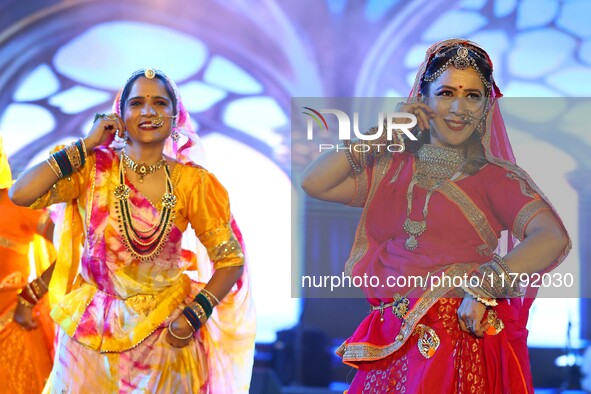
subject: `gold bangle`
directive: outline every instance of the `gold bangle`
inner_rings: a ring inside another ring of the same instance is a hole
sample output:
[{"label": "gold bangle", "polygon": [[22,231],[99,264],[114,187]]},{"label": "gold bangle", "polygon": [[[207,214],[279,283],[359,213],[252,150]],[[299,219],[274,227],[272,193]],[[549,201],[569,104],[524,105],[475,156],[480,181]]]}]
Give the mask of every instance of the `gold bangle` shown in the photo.
[{"label": "gold bangle", "polygon": [[29,292],[28,293],[31,297],[35,304],[39,302],[39,300],[38,298],[31,287],[31,285],[30,283],[25,286],[25,290]]},{"label": "gold bangle", "polygon": [[38,299],[42,298],[45,293],[40,289],[39,285],[36,280],[33,280],[29,285],[31,286],[31,290],[35,293],[35,295]]},{"label": "gold bangle", "polygon": [[82,165],[81,160],[80,154],[77,147],[73,144],[72,144],[65,147],[65,152],[71,165],[73,169],[77,170],[81,168]]},{"label": "gold bangle", "polygon": [[175,334],[172,329],[171,324],[172,326],[172,321],[171,321],[168,326],[168,330],[171,335],[175,338],[179,340],[186,340],[192,337],[194,332],[189,335],[186,337],[180,337]]},{"label": "gold bangle", "polygon": [[184,314],[185,313],[181,313],[181,315],[186,321],[191,328],[192,328],[193,332],[196,332],[197,331],[190,321]]},{"label": "gold bangle", "polygon": [[[217,306],[220,302],[218,298],[209,291],[204,288],[201,291],[203,294],[208,300],[212,306],[213,307]],[[215,305],[214,303],[213,301],[215,301]]]},{"label": "gold bangle", "polygon": [[80,140],[83,151],[83,153],[86,161],[88,158],[88,154],[84,139],[85,138],[81,138]]},{"label": "gold bangle", "polygon": [[192,302],[189,307],[195,312],[202,326],[207,322],[208,318],[204,309],[199,303],[195,302]]},{"label": "gold bangle", "polygon": [[17,303],[25,307],[33,309],[32,308],[36,305],[32,303],[31,303],[25,299],[21,296],[19,295],[17,298]]},{"label": "gold bangle", "polygon": [[63,175],[59,166],[54,156],[52,154],[46,161],[55,174],[58,178],[58,179],[62,179],[63,177]]}]

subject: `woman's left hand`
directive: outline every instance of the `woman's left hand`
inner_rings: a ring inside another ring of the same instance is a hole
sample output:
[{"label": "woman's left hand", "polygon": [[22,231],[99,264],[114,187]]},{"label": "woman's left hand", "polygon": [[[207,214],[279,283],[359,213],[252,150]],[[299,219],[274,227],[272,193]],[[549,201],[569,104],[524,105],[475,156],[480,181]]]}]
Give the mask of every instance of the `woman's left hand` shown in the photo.
[{"label": "woman's left hand", "polygon": [[37,324],[33,318],[33,308],[22,305],[19,301],[15,310],[13,320],[18,324],[25,329],[29,330],[37,328]]},{"label": "woman's left hand", "polygon": [[466,294],[457,312],[459,324],[462,331],[476,335],[478,337],[483,337],[490,325],[487,321],[482,322],[487,309],[487,306],[478,301],[470,295]]},{"label": "woman's left hand", "polygon": [[[174,320],[169,326],[167,333],[166,339],[169,344],[174,347],[181,348],[186,346],[194,340],[193,334],[194,330],[189,324],[184,316],[182,314]],[[176,337],[171,334],[170,329],[175,334],[178,338],[174,338]],[[187,339],[178,339],[180,338],[185,338]]]}]

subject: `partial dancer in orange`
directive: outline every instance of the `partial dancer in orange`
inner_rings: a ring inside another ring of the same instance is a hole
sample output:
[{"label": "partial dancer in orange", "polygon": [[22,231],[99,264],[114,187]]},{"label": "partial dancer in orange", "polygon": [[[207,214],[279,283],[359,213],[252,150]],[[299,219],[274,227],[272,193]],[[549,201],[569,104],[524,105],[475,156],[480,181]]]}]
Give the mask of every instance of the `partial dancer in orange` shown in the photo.
[{"label": "partial dancer in orange", "polygon": [[[52,361],[54,326],[50,317],[45,295],[53,267],[48,265],[54,255],[53,246],[42,238],[52,241],[53,223],[46,212],[19,207],[13,204],[8,196],[8,189],[12,183],[11,172],[0,137],[0,218],[0,294],[0,383],[0,393],[40,393],[52,367]],[[31,283],[27,283],[30,272],[29,252],[33,244],[35,248],[36,272],[46,271]]]}]

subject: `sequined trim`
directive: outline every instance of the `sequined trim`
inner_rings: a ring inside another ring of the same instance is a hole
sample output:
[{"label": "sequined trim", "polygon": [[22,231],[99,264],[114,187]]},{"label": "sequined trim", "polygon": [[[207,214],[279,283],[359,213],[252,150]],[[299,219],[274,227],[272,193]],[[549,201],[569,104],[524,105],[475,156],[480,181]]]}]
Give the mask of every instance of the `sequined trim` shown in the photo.
[{"label": "sequined trim", "polygon": [[366,200],[368,195],[368,189],[369,181],[368,177],[367,170],[366,170],[359,174],[354,177],[355,183],[355,192],[354,196],[350,202],[345,204],[354,207],[360,207],[364,206]]},{"label": "sequined trim", "polygon": [[240,266],[244,265],[244,257],[241,246],[233,233],[228,240],[224,241],[212,248],[212,253],[210,256],[214,264],[214,268],[216,269],[234,266]]},{"label": "sequined trim", "polygon": [[0,290],[11,289],[16,289],[25,286],[27,283],[27,279],[21,271],[15,271],[5,276],[1,281],[0,279]]},{"label": "sequined trim", "polygon": [[488,245],[489,249],[487,254],[492,254],[498,243],[498,239],[491,227],[485,215],[465,193],[461,188],[451,181],[446,181],[439,190],[445,197],[456,205],[462,212],[466,218],[472,225],[482,240]]},{"label": "sequined trim", "polygon": [[529,186],[524,179],[511,172],[506,173],[506,177],[519,182],[520,185],[520,189],[523,195],[532,198],[536,197],[535,196],[535,192]]},{"label": "sequined trim", "polygon": [[[367,361],[378,360],[388,356],[401,348],[408,339],[413,333],[419,321],[435,303],[454,288],[445,286],[427,290],[423,295],[416,303],[408,314],[394,342],[383,346],[379,346],[367,343],[344,343],[337,349],[337,353],[342,357],[343,362],[348,363],[363,361]],[[457,264],[449,268],[444,274],[448,276],[462,276],[466,271],[466,264],[461,265]]]},{"label": "sequined trim", "polygon": [[535,199],[524,205],[519,212],[515,218],[512,231],[516,238],[522,241],[525,236],[525,231],[531,219],[541,211],[551,209],[543,200],[539,199]]}]

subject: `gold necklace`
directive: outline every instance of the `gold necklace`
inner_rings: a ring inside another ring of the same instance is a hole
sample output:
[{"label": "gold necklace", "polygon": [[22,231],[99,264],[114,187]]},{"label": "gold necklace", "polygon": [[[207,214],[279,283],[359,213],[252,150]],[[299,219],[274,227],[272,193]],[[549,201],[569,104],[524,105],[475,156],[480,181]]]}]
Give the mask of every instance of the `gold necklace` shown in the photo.
[{"label": "gold necklace", "polygon": [[[426,220],[428,213],[428,206],[432,193],[447,180],[455,176],[461,169],[465,160],[462,153],[458,150],[453,148],[441,147],[429,144],[425,144],[418,150],[418,159],[416,162],[416,170],[409,184],[406,196],[407,198],[407,217],[402,227],[408,235],[404,245],[406,249],[412,251],[418,246],[418,242],[417,238],[425,232],[427,228]],[[410,216],[412,209],[412,203],[414,188],[416,184],[427,189],[427,192],[422,212],[423,219],[419,221],[411,220]]]},{"label": "gold necklace", "polygon": [[129,204],[129,197],[132,190],[125,184],[125,155],[122,150],[122,158],[119,165],[119,184],[114,191],[115,197],[119,200],[116,209],[119,226],[123,241],[127,249],[135,259],[144,261],[152,259],[158,255],[169,238],[175,216],[176,197],[167,164],[164,166],[166,177],[166,190],[162,198],[162,209],[156,223],[147,229],[139,229],[134,222]]},{"label": "gold necklace", "polygon": [[127,166],[133,171],[138,174],[140,183],[143,183],[143,179],[145,175],[153,174],[160,169],[166,164],[166,159],[162,158],[156,163],[152,165],[147,165],[146,163],[142,163],[138,164],[126,154],[123,149],[121,155]]}]

